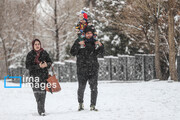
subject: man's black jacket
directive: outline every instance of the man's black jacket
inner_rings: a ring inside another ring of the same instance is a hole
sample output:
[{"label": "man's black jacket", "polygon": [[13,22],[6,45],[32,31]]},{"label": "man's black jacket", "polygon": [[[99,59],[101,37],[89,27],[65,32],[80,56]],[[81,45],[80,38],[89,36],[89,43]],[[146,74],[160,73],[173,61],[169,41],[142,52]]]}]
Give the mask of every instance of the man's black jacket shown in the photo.
[{"label": "man's black jacket", "polygon": [[77,57],[76,66],[77,64],[77,74],[81,74],[88,73],[89,75],[94,73],[98,73],[99,65],[97,58],[98,54],[99,54],[103,55],[104,53],[104,45],[101,46],[97,49],[95,49],[95,44],[93,40],[90,41],[90,40],[85,39],[85,46],[86,44],[85,48],[80,48],[79,40],[77,39],[74,43],[70,51],[70,52],[72,55]]}]

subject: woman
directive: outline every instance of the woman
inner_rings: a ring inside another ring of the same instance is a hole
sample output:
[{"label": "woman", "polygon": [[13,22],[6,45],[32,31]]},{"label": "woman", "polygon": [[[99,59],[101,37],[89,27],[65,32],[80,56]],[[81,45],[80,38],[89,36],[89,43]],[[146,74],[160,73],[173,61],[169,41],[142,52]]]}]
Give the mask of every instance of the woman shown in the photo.
[{"label": "woman", "polygon": [[52,61],[50,58],[48,53],[41,47],[41,43],[40,40],[36,39],[32,41],[32,47],[33,49],[27,54],[26,61],[26,67],[29,71],[30,76],[34,78],[32,82],[32,87],[37,104],[37,107],[39,115],[44,116],[45,116],[45,103],[46,93],[45,86],[47,82],[48,76],[48,69],[51,67]]}]

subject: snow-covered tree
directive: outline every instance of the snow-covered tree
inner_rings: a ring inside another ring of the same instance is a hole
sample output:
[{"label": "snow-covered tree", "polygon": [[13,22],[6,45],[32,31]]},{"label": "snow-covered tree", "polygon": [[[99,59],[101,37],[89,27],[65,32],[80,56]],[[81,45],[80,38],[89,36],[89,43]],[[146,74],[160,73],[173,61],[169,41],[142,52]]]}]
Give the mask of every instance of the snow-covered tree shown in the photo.
[{"label": "snow-covered tree", "polygon": [[106,49],[105,50],[105,55],[113,55],[124,54],[128,54],[132,55],[136,53],[140,53],[143,51],[137,46],[139,45],[135,45],[129,37],[130,36],[126,35],[122,28],[118,25],[116,25],[116,23],[120,24],[119,17],[122,19],[124,16],[122,15],[123,11],[123,7],[124,9],[126,6],[126,1],[122,0],[96,0],[96,7],[95,7],[91,10],[92,9],[85,8],[85,11],[87,11],[90,17],[90,21],[94,24],[98,32],[98,39],[102,41],[104,44]]},{"label": "snow-covered tree", "polygon": [[[167,0],[157,0],[153,1],[149,0],[96,0],[96,7],[90,12],[90,16],[92,16],[92,20],[95,25],[96,29],[98,29],[98,37],[104,42],[106,49],[106,55],[129,54],[139,53],[148,54],[156,54],[156,69],[158,78],[163,79],[168,79],[169,75],[169,54],[168,21],[168,5]],[[175,39],[175,44],[176,51],[178,50],[179,38],[179,19],[178,15],[179,7],[179,1],[175,0],[176,4],[175,10],[176,8],[175,17],[175,31],[174,35]],[[87,11],[91,11],[88,8]]]},{"label": "snow-covered tree", "polygon": [[33,18],[32,20],[32,15],[33,7],[37,7],[32,4],[32,0],[27,0],[25,1],[21,0],[17,1],[7,0],[2,0],[1,9],[2,9],[0,14],[1,18],[0,27],[0,49],[2,52],[0,53],[3,58],[4,58],[6,65],[6,73],[8,68],[11,64],[20,64],[20,63],[25,56],[23,53],[27,52],[31,45],[29,45],[29,41],[33,40],[32,39],[32,34],[29,33],[33,33],[32,24]]}]

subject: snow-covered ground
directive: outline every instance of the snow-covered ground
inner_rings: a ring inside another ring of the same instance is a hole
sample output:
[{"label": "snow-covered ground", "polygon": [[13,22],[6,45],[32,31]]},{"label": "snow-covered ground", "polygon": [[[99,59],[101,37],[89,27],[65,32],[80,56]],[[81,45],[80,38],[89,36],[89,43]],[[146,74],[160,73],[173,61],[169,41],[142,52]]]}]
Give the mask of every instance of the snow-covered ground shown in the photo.
[{"label": "snow-covered ground", "polygon": [[[167,81],[157,82],[138,82],[128,83],[106,82],[99,82],[99,91],[97,104],[98,112],[91,111],[89,110],[90,98],[90,92],[88,84],[85,93],[85,110],[80,112],[77,111],[78,107],[77,98],[77,83],[61,83],[62,91],[58,93],[52,94],[48,93],[46,97],[46,110],[47,116],[43,117],[37,114],[36,105],[35,99],[31,87],[15,88],[4,88],[3,81],[0,81],[0,120],[62,120],[180,120],[180,83],[177,82],[169,83]],[[9,84],[14,84],[13,82]]]}]

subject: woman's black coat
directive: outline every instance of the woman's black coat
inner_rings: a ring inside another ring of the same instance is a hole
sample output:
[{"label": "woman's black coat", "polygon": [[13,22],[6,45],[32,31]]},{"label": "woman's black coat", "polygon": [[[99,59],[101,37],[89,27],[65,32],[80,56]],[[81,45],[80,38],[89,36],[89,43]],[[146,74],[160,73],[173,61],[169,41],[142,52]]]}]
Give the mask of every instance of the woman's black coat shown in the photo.
[{"label": "woman's black coat", "polygon": [[50,67],[52,63],[52,61],[49,56],[49,55],[45,50],[41,51],[39,58],[40,63],[41,62],[45,61],[46,62],[48,66],[45,68],[40,68],[39,64],[36,64],[34,61],[34,60],[36,56],[36,52],[33,50],[32,50],[27,54],[26,61],[26,69],[28,69],[30,74],[30,76],[35,77],[39,77],[41,82],[46,82],[46,79],[48,79],[48,70]]}]

